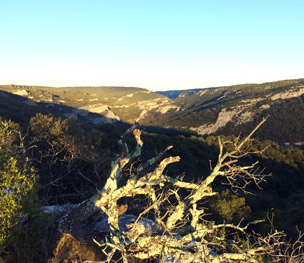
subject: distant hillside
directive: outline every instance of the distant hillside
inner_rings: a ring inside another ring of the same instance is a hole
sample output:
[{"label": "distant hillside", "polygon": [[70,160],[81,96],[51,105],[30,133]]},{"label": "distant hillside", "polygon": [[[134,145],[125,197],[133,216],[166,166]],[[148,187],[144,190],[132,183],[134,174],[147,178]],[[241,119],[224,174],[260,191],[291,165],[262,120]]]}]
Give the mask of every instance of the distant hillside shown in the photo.
[{"label": "distant hillside", "polygon": [[168,91],[156,91],[156,93],[167,97],[171,99],[175,99],[183,92],[185,91],[183,90],[170,90]]},{"label": "distant hillside", "polygon": [[71,115],[75,118],[88,117],[88,113],[96,113],[106,118],[102,119],[98,118],[94,121],[94,118],[90,118],[90,120],[97,123],[122,121],[131,123],[146,106],[152,109],[170,101],[169,99],[161,95],[152,92],[145,89],[128,87],[73,87],[61,88],[15,85],[8,85],[6,86],[0,86],[0,90],[4,91],[27,98],[26,102],[37,106],[37,103],[44,103],[44,107],[60,109],[65,105],[71,108],[64,113],[66,117]]},{"label": "distant hillside", "polygon": [[[295,80],[288,80],[258,84],[247,84],[214,88],[166,92],[155,93],[145,89],[128,87],[75,87],[59,88],[24,86],[16,85],[0,86],[1,94],[1,104],[13,109],[10,114],[15,116],[27,114],[23,108],[25,104],[33,108],[41,107],[41,110],[49,110],[67,117],[72,115],[75,119],[79,119],[97,124],[121,122],[132,123],[138,115],[146,106],[150,110],[141,123],[149,130],[154,132],[170,134],[190,133],[198,135],[233,135],[246,134],[265,116],[270,115],[269,120],[255,135],[261,139],[268,139],[282,143],[297,143],[301,144],[304,140],[304,78]],[[14,96],[19,95],[19,102],[8,104],[4,96]]]},{"label": "distant hillside", "polygon": [[83,109],[79,109],[71,107],[64,105],[59,105],[51,103],[39,102],[29,99],[19,95],[13,94],[9,92],[4,91],[0,91],[0,119],[9,119],[21,125],[22,126],[27,127],[30,119],[38,113],[48,114],[50,113],[57,117],[66,118],[72,116],[77,119],[85,123],[99,124],[110,123],[116,122],[118,120],[113,116],[99,114]]},{"label": "distant hillside", "polygon": [[145,120],[146,125],[163,127],[171,129],[190,131],[196,134],[201,135],[223,134],[227,135],[232,134],[237,135],[241,132],[245,133],[249,132],[252,128],[263,116],[271,115],[266,125],[259,130],[257,136],[263,139],[269,139],[280,142],[290,142],[295,143],[304,141],[304,96],[304,79],[298,79],[296,80],[289,80],[259,84],[248,84],[199,90],[192,90],[182,93],[173,101],[166,105],[166,111],[152,110]]},{"label": "distant hillside", "polygon": [[211,88],[198,89],[194,89],[178,90],[160,91],[156,91],[156,93],[163,95],[171,99],[182,98],[192,96],[197,94],[203,90],[212,89],[216,89],[213,87],[209,87]]}]

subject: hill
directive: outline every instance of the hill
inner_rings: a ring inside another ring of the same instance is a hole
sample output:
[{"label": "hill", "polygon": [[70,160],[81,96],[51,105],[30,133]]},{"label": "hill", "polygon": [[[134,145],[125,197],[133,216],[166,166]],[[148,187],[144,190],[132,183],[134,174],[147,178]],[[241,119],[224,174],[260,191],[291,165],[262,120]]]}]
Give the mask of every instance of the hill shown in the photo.
[{"label": "hill", "polygon": [[[150,110],[141,123],[150,131],[165,134],[191,134],[203,136],[212,135],[233,135],[246,134],[265,116],[270,115],[269,119],[266,124],[257,132],[256,137],[263,139],[269,139],[281,143],[290,143],[301,144],[304,140],[304,79],[297,79],[257,84],[247,84],[215,88],[161,92],[155,93],[145,89],[129,87],[72,87],[60,88],[12,85],[0,86],[1,94],[6,96],[19,95],[23,104],[11,103],[6,108],[13,108],[11,115],[18,112],[24,105],[44,109],[66,117],[72,116],[76,119],[97,124],[122,122],[127,123],[132,123],[141,111],[146,107]],[[3,99],[3,105],[8,103]]]},{"label": "hill", "polygon": [[237,135],[241,132],[247,133],[252,129],[263,116],[270,115],[269,122],[257,133],[257,137],[264,139],[269,139],[283,143],[287,142],[296,143],[304,142],[303,128],[304,118],[304,79],[298,79],[296,80],[289,80],[259,84],[248,84],[199,90],[193,90],[181,92],[175,100],[169,102],[166,106],[167,111],[161,111],[157,109],[152,110],[146,118],[145,124],[152,126],[159,126],[171,129],[181,130],[199,135],[212,135],[223,134],[227,135],[232,134]]},{"label": "hill", "polygon": [[[45,107],[57,109],[63,111],[66,117],[71,115],[75,118],[87,117],[89,113],[96,113],[105,117],[104,120],[91,118],[90,120],[96,123],[113,122],[120,121],[132,123],[141,111],[147,106],[152,109],[169,101],[169,99],[161,95],[152,92],[145,89],[128,87],[67,87],[63,88],[45,87],[32,86],[14,85],[0,85],[0,90],[4,91],[27,98],[27,104],[42,106],[42,102]],[[69,109],[62,110],[63,106],[67,106],[71,108]]]}]

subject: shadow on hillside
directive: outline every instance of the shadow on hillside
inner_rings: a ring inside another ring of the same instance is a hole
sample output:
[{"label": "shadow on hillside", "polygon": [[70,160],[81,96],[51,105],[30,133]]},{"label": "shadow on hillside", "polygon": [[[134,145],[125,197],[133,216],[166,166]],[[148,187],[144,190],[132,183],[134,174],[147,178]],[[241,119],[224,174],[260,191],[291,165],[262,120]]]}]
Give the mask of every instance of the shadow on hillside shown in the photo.
[{"label": "shadow on hillside", "polygon": [[67,118],[72,117],[75,119],[85,123],[91,123],[96,125],[116,122],[116,119],[107,117],[101,114],[91,112],[85,109],[80,109],[60,104],[56,104],[51,102],[37,102],[27,98],[4,91],[0,91],[0,116],[6,119],[9,119],[20,124],[25,127],[29,122],[30,118],[36,115],[36,113],[48,114],[50,113],[57,117]]},{"label": "shadow on hillside", "polygon": [[[110,124],[114,124],[121,129],[129,128],[131,124],[116,120],[116,119],[107,117],[101,113],[97,113],[91,112],[85,109],[81,109],[68,106],[60,104],[56,104],[51,102],[36,102],[30,99],[4,91],[0,91],[0,116],[5,119],[9,119],[20,124],[22,127],[26,128],[28,125],[30,119],[38,113],[46,114],[50,113],[57,117],[65,118],[72,117],[77,120],[83,123],[89,123],[95,125]],[[181,131],[176,129],[169,129],[161,127],[153,126],[141,126],[143,130],[147,132],[161,134],[165,135],[172,136],[182,135],[188,137],[194,134],[190,132]]]}]

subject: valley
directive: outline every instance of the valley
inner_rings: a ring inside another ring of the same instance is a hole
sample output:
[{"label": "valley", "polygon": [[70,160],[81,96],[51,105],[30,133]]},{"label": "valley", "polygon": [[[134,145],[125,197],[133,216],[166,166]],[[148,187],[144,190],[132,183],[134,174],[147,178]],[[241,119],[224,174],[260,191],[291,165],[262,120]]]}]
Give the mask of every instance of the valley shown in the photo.
[{"label": "valley", "polygon": [[[19,239],[10,241],[12,251],[24,249],[22,253],[29,258],[37,257],[46,249],[37,244],[32,256],[28,251],[32,251],[28,246],[30,237],[26,235],[27,228],[31,227],[36,236],[34,240],[48,242],[48,236],[42,237],[37,224],[42,224],[52,235],[53,223],[58,227],[60,221],[54,213],[55,219],[47,219],[41,216],[40,206],[51,214],[58,209],[75,209],[91,199],[94,192],[102,193],[103,189],[114,163],[124,159],[117,159],[121,150],[128,156],[132,153],[136,156],[120,173],[131,179],[157,160],[158,156],[178,156],[179,161],[165,169],[164,178],[175,183],[181,176],[184,184],[193,187],[206,179],[217,165],[220,148],[219,135],[225,143],[223,150],[228,152],[233,149],[233,145],[250,133],[263,118],[268,120],[259,128],[245,147],[247,153],[240,159],[238,167],[249,167],[253,163],[257,164],[255,173],[266,175],[258,187],[245,181],[248,191],[251,195],[229,186],[230,182],[220,177],[213,182],[213,188],[207,188],[205,194],[212,193],[207,203],[199,203],[199,207],[207,211],[204,217],[208,224],[219,224],[224,221],[237,224],[241,220],[248,222],[273,216],[273,223],[266,222],[250,228],[249,232],[269,233],[271,227],[287,233],[288,238],[296,239],[296,226],[303,231],[304,169],[304,79],[298,79],[259,84],[250,84],[204,89],[157,93],[145,89],[129,87],[69,87],[61,88],[20,85],[0,85],[0,117],[2,134],[9,127],[8,139],[2,139],[2,151],[6,151],[8,142],[12,147],[2,158],[12,155],[12,158],[22,158],[17,163],[23,164],[30,160],[36,174],[39,185],[28,206],[32,209],[25,212],[31,215],[20,234],[13,234]],[[119,210],[126,218],[143,211],[142,199],[132,203],[129,196],[119,199]],[[124,136],[126,129],[134,129],[134,122],[139,114],[144,111],[148,111],[139,120],[142,142]],[[86,226],[98,225],[95,213],[96,207],[91,205],[92,211],[81,214]],[[81,231],[74,233],[74,237],[63,236],[60,242],[70,246],[85,237]],[[54,262],[61,262],[58,258],[67,256],[63,253],[72,249],[64,247],[47,252]],[[186,198],[186,192],[180,190],[173,195],[179,196],[175,202],[179,203],[180,198]],[[81,258],[89,249],[85,240],[81,246]],[[132,149],[139,149],[137,145],[142,145],[142,155],[138,157]],[[21,248],[14,248],[20,240],[27,240]],[[125,140],[129,147],[125,148],[116,142]],[[147,220],[152,220],[155,216],[147,212]],[[129,182],[124,179],[118,185],[122,187]],[[95,258],[101,257],[99,253],[92,252]],[[224,234],[215,232],[215,237]],[[31,217],[40,219],[31,221]],[[173,205],[166,201],[167,206]],[[102,228],[109,229],[108,225]]]},{"label": "valley", "polygon": [[[23,86],[13,85],[0,87],[1,90],[26,98],[24,102],[32,106],[39,105],[45,108],[60,110],[65,117],[72,116],[77,119],[83,118],[96,124],[123,122],[132,124],[141,111],[146,107],[149,112],[142,121],[142,125],[149,127],[160,127],[198,135],[217,135],[221,134],[237,136],[239,132],[249,132],[261,117],[270,115],[269,122],[258,132],[257,136],[262,139],[268,139],[282,143],[298,143],[304,141],[304,134],[297,128],[291,126],[297,127],[304,123],[304,116],[302,109],[304,89],[304,79],[289,80],[260,84],[250,84],[204,89],[179,91],[175,100],[160,94],[166,94],[166,92],[155,93],[144,89],[127,87],[79,87],[59,88]],[[294,130],[287,133],[284,139],[274,131],[271,136],[265,130],[271,130],[270,123],[274,122],[274,117],[278,126],[289,127]],[[280,112],[280,118],[277,118],[278,112],[289,104],[296,105],[297,116],[292,112],[288,111]],[[291,124],[296,120],[296,125]]]}]

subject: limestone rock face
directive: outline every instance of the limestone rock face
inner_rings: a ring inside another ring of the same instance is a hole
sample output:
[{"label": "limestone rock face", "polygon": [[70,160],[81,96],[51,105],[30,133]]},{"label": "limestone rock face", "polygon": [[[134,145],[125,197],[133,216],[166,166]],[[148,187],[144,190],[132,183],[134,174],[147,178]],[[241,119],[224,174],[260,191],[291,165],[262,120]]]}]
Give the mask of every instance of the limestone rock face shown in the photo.
[{"label": "limestone rock face", "polygon": [[298,86],[295,90],[291,91],[289,91],[278,93],[275,94],[270,97],[272,99],[270,100],[287,99],[297,97],[298,97],[304,94],[304,86]]},{"label": "limestone rock face", "polygon": [[217,120],[214,124],[207,124],[200,126],[196,128],[195,127],[191,127],[190,130],[197,132],[199,134],[210,134],[215,132],[220,128],[225,126],[228,122],[232,120],[232,118],[236,115],[237,111],[238,110],[226,111],[226,109],[223,109],[219,114]]},{"label": "limestone rock face", "polygon": [[[118,116],[112,111],[111,110],[109,106],[104,104],[99,103],[99,104],[88,105],[75,110],[75,113],[79,115],[84,116],[94,123],[97,124],[110,123],[114,123],[120,120],[119,116]],[[96,113],[101,115],[103,116],[97,117],[99,116],[90,117],[89,115],[90,111],[92,113]]]},{"label": "limestone rock face", "polygon": [[156,109],[156,111],[161,113],[164,114],[170,110],[175,110],[177,111],[181,108],[176,106],[177,105],[163,105],[165,106],[161,106]]},{"label": "limestone rock face", "polygon": [[18,90],[14,92],[13,93],[13,94],[23,96],[28,96],[28,92],[24,89],[20,90]]}]

